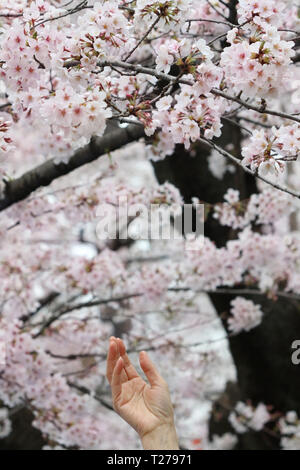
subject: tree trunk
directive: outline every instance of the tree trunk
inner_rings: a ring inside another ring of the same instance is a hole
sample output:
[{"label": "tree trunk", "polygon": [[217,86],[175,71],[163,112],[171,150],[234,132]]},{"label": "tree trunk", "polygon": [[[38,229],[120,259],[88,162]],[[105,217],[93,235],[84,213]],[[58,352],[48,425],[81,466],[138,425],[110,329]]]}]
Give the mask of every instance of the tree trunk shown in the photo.
[{"label": "tree trunk", "polygon": [[46,443],[43,438],[41,432],[32,426],[33,415],[27,408],[23,408],[15,412],[11,417],[12,427],[12,431],[9,436],[3,439],[0,439],[0,450],[40,450]]}]

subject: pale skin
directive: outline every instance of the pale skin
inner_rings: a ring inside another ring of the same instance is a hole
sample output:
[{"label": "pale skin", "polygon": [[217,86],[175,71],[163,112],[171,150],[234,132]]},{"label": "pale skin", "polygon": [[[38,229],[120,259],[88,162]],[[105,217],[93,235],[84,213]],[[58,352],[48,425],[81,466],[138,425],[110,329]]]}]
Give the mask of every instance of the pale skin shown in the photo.
[{"label": "pale skin", "polygon": [[179,450],[177,435],[174,422],[173,408],[167,383],[161,376],[146,352],[142,351],[139,356],[140,365],[146,376],[149,383],[146,382],[138,373],[128,357],[124,343],[120,338],[116,338],[112,336],[110,339],[107,361],[107,378],[111,386],[112,394],[113,406],[115,410],[128,424],[134,428],[139,435],[144,449],[159,450]]}]

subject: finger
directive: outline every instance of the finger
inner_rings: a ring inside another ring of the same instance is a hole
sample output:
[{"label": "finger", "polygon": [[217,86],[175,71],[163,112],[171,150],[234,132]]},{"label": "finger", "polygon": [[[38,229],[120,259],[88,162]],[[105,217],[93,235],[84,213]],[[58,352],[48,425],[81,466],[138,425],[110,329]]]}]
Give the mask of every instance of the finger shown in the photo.
[{"label": "finger", "polygon": [[122,384],[128,381],[126,373],[124,369],[124,364],[123,360],[120,356],[113,371],[111,386],[112,388],[112,397],[114,402],[121,394],[122,390]]},{"label": "finger", "polygon": [[124,342],[120,339],[118,337],[117,341],[120,355],[122,358],[124,363],[124,367],[128,378],[130,380],[134,378],[139,377],[139,375],[135,368],[131,362],[126,352],[126,348]]},{"label": "finger", "polygon": [[118,359],[120,357],[119,354],[118,345],[116,341],[116,338],[112,337],[111,336],[110,340],[107,358],[107,364],[106,375],[109,382],[111,384],[113,372],[114,369]]},{"label": "finger", "polygon": [[154,364],[151,360],[147,353],[143,350],[140,354],[140,363],[141,367],[145,374],[151,386],[157,385],[161,385],[164,381],[162,377],[160,375]]}]

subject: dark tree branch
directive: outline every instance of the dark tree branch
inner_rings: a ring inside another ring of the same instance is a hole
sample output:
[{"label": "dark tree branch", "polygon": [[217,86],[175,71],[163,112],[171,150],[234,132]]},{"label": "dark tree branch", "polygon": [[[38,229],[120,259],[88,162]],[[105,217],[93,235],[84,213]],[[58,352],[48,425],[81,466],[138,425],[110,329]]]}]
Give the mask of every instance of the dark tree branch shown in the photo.
[{"label": "dark tree branch", "polygon": [[232,24],[236,24],[238,23],[237,12],[237,8],[238,0],[230,0],[230,1],[227,6],[228,6],[230,12],[229,19],[228,17],[229,22],[234,23]]},{"label": "dark tree branch", "polygon": [[300,62],[300,53],[298,54],[292,58],[293,62],[296,63]]},{"label": "dark tree branch", "polygon": [[32,317],[38,313],[39,313],[42,308],[49,304],[59,296],[59,293],[55,292],[52,292],[45,298],[41,300],[40,304],[37,308],[36,310],[31,312],[26,315],[24,315],[19,319],[25,323],[26,322]]},{"label": "dark tree branch", "polygon": [[0,200],[0,211],[2,211],[15,203],[23,200],[27,197],[34,191],[42,186],[47,186],[55,179],[67,174],[80,167],[97,159],[101,156],[118,149],[129,143],[135,141],[144,136],[144,132],[143,127],[132,124],[125,128],[115,128],[107,133],[102,137],[93,137],[88,145],[76,151],[67,163],[54,164],[54,159],[49,160],[35,168],[29,171],[17,179],[7,182],[3,197]]},{"label": "dark tree branch", "polygon": [[114,297],[107,299],[100,299],[93,301],[68,306],[61,310],[55,315],[49,318],[41,328],[38,333],[32,336],[36,338],[42,334],[49,327],[57,320],[61,318],[65,314],[84,308],[90,308],[95,306],[104,305],[115,302],[122,302],[122,301],[141,296],[143,294],[137,293],[129,294],[119,297]]},{"label": "dark tree branch", "polygon": [[91,396],[103,406],[112,411],[114,411],[113,407],[99,396],[99,395],[92,394],[91,390],[85,387],[68,381],[68,385],[72,388],[73,388],[85,395],[89,395]]},{"label": "dark tree branch", "polygon": [[0,14],[0,18],[15,18],[23,16],[23,14],[22,13],[18,14],[8,13],[4,13],[6,14]]},{"label": "dark tree branch", "polygon": [[97,353],[93,354],[94,353],[86,354],[78,353],[80,354],[73,354],[65,355],[55,354],[50,351],[47,350],[46,353],[51,357],[56,359],[60,359],[72,361],[80,359],[92,358],[99,357],[102,359],[106,359],[106,355]]}]

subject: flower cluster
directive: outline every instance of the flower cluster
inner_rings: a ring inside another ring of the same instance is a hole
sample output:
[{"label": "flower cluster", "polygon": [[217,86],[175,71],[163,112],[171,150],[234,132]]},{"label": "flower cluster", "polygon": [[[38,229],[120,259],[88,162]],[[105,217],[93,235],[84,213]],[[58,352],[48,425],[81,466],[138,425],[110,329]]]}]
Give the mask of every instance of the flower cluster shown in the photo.
[{"label": "flower cluster", "polygon": [[275,224],[283,219],[296,210],[297,206],[295,199],[284,193],[279,193],[275,189],[268,188],[257,194],[252,194],[249,200],[240,201],[239,191],[231,189],[228,190],[224,196],[226,202],[217,204],[214,208],[213,217],[217,219],[220,224],[232,227],[234,229],[240,229],[252,224]]},{"label": "flower cluster", "polygon": [[79,30],[69,45],[70,55],[64,58],[73,58],[79,60],[83,67],[95,68],[98,60],[120,58],[126,54],[134,44],[130,36],[129,24],[124,12],[120,9],[117,1],[107,1],[103,0],[94,4],[93,8],[87,10],[78,20]]},{"label": "flower cluster", "polygon": [[[88,396],[82,399],[67,381],[66,377],[56,371],[56,360],[50,357],[37,342],[32,339],[31,335],[22,332],[20,322],[7,323],[1,320],[1,328],[5,330],[8,354],[8,358],[6,366],[2,373],[1,389],[0,394],[1,398],[12,407],[18,405],[25,395],[30,402],[30,406],[35,418],[33,424],[52,437],[53,442],[59,442],[65,446],[87,448],[92,449],[101,448],[101,439],[105,449],[105,438],[103,438],[103,421],[96,412],[97,406],[93,402],[93,398]],[[66,338],[62,330],[61,335],[57,330],[58,340],[56,353],[60,351],[59,346],[59,338],[61,344],[65,344],[66,353]],[[77,329],[79,335],[83,330],[83,335],[80,339],[82,345],[88,338],[84,334],[86,326],[83,322]],[[0,422],[3,414],[3,426],[8,433],[7,413],[1,413]],[[117,436],[118,432],[113,423],[110,423],[113,429]],[[95,330],[91,324],[91,330]]]},{"label": "flower cluster", "polygon": [[280,16],[285,8],[286,4],[282,1],[274,0],[261,0],[255,2],[251,0],[239,0],[238,5],[237,12],[239,16],[239,23],[243,23],[250,20],[256,21],[260,22],[260,19],[268,23],[275,24],[279,22]]},{"label": "flower cluster", "polygon": [[[204,39],[199,39],[194,42],[192,42],[186,39],[179,40],[171,39],[167,39],[157,44],[156,70],[159,72],[163,71],[163,72],[168,73],[173,63],[182,68],[187,72],[192,72],[199,83],[205,85],[205,78],[212,79],[211,74],[215,74],[220,73],[216,67],[213,71],[211,67],[204,72],[201,68],[195,69],[195,65],[196,60],[210,63],[214,56],[213,52]],[[213,86],[218,86],[218,80],[210,88],[210,83],[206,84],[208,92]],[[200,94],[205,91],[203,90],[199,90]]]},{"label": "flower cluster", "polygon": [[[153,112],[153,123],[161,129],[152,148],[154,157],[164,156],[172,153],[175,145],[181,143],[188,149],[192,143],[198,141],[201,134],[210,139],[215,136],[220,136],[222,127],[221,116],[226,107],[226,103],[222,98],[216,97],[210,93],[211,89],[218,86],[222,78],[222,73],[219,68],[210,62],[204,62],[195,69],[196,79],[194,86],[186,85],[180,85],[180,92],[175,96],[176,103],[174,104],[171,96],[164,97],[157,101],[156,106],[157,110]],[[150,133],[154,130],[152,126]]]},{"label": "flower cluster", "polygon": [[46,83],[49,79],[49,68],[51,64],[51,55],[56,53],[62,45],[63,36],[61,32],[52,30],[50,26],[46,26],[38,30],[38,33],[31,28],[29,23],[21,24],[16,20],[13,27],[7,29],[3,36],[1,44],[1,59],[4,63],[2,67],[2,78],[4,78],[8,88],[14,92],[22,90],[27,91],[31,88],[38,90],[37,83],[42,87],[48,88]]},{"label": "flower cluster", "polygon": [[183,25],[189,14],[192,2],[191,0],[137,0],[134,15],[134,25],[140,29],[148,30],[151,24],[155,22],[158,30],[162,32],[179,31],[181,26]]},{"label": "flower cluster", "polygon": [[280,441],[281,447],[285,450],[298,450],[300,445],[300,423],[298,415],[295,411],[289,411],[286,415],[279,420],[279,426],[281,437],[281,443]]},{"label": "flower cluster", "polygon": [[50,100],[45,100],[40,109],[40,113],[44,121],[51,129],[54,136],[54,141],[51,147],[54,156],[58,156],[57,161],[61,160],[60,155],[64,155],[64,151],[69,151],[74,147],[73,143],[76,142],[76,146],[87,143],[91,135],[102,135],[106,127],[106,121],[111,115],[111,109],[108,108],[105,100],[106,96],[105,92],[95,90],[92,92],[76,93],[74,89],[70,87],[58,87]]},{"label": "flower cluster", "polygon": [[297,159],[300,148],[300,127],[297,123],[293,125],[282,126],[279,128],[273,127],[271,131],[255,130],[245,146],[242,148],[243,165],[248,166],[253,170],[258,170],[259,174],[263,176],[270,174],[275,176],[284,169],[283,162]]},{"label": "flower cluster", "polygon": [[243,331],[247,332],[259,325],[262,321],[263,313],[260,306],[253,303],[253,302],[242,297],[237,297],[231,301],[231,316],[228,320],[228,325],[229,329],[233,334],[237,334]]},{"label": "flower cluster", "polygon": [[0,439],[1,439],[9,435],[11,431],[11,423],[9,417],[8,409],[6,408],[0,408]]},{"label": "flower cluster", "polygon": [[224,70],[227,85],[238,93],[242,93],[246,97],[250,97],[254,98],[259,97],[263,98],[275,96],[285,88],[288,83],[287,79],[292,58],[295,54],[293,41],[282,40],[280,32],[275,27],[262,23],[263,24],[248,27],[248,29],[235,28],[230,31],[227,36],[227,40],[231,45],[222,51],[220,65]]},{"label": "flower cluster", "polygon": [[271,416],[265,404],[259,403],[256,407],[246,404],[242,402],[238,402],[234,409],[229,416],[229,421],[232,426],[237,433],[241,434],[251,430],[258,431],[262,430],[267,422],[270,422]]}]

